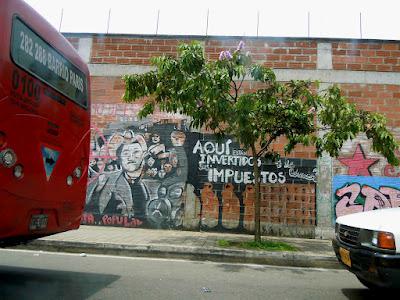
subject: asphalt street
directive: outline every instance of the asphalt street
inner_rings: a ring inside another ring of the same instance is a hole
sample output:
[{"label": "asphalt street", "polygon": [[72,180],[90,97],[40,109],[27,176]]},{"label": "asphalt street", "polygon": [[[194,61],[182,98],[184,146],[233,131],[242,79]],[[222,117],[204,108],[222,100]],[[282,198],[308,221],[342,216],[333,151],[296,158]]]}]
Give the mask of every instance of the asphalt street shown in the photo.
[{"label": "asphalt street", "polygon": [[85,254],[57,253],[9,249],[0,249],[0,299],[158,299],[374,299],[376,295],[361,285],[353,275],[345,270],[334,269],[285,267],[249,264],[243,264],[191,261],[171,259],[147,258]]}]

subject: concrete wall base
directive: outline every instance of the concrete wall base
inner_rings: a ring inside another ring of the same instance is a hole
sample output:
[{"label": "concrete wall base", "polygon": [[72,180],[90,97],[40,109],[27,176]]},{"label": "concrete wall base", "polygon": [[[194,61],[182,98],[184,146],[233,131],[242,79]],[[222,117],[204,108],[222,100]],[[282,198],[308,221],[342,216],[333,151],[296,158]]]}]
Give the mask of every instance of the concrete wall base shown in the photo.
[{"label": "concrete wall base", "polygon": [[262,224],[261,227],[262,235],[280,236],[287,237],[310,238],[315,238],[315,226],[288,225],[276,224]]},{"label": "concrete wall base", "polygon": [[315,227],[315,238],[318,239],[330,239],[334,238],[335,234],[334,232],[334,228],[330,227],[317,227],[319,226]]}]

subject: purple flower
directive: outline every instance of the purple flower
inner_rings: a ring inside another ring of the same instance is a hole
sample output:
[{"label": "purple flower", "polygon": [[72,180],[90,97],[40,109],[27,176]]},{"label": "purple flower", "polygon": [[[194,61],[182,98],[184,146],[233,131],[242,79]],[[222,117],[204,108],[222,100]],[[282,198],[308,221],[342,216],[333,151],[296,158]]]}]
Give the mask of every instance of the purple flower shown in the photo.
[{"label": "purple flower", "polygon": [[240,41],[237,48],[237,51],[240,51],[244,48],[245,44],[243,41]]},{"label": "purple flower", "polygon": [[225,51],[221,51],[219,57],[219,59],[220,61],[224,59],[225,57]]},{"label": "purple flower", "polygon": [[232,53],[231,55],[230,51],[222,51],[219,56],[219,60],[221,61],[225,59],[229,60],[233,58]]}]

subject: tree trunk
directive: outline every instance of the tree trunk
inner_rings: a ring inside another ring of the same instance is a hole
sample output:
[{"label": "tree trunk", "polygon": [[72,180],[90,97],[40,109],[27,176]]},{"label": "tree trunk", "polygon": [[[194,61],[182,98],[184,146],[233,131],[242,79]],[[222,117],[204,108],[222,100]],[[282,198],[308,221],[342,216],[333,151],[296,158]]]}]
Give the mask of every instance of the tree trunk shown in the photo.
[{"label": "tree trunk", "polygon": [[255,242],[261,242],[261,236],[260,215],[260,170],[259,170],[257,154],[255,145],[253,144],[251,148],[252,152],[253,162],[253,169],[255,184],[255,199],[254,206],[255,210],[254,215],[254,226],[255,224],[254,238]]}]

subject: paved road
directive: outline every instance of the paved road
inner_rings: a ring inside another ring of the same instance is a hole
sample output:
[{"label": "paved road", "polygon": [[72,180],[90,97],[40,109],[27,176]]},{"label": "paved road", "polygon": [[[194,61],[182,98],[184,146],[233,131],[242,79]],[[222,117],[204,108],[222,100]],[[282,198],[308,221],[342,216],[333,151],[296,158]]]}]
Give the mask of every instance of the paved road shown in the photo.
[{"label": "paved road", "polygon": [[359,299],[374,298],[373,294],[359,283],[353,275],[344,270],[311,269],[301,268],[276,267],[261,265],[251,265],[157,259],[58,253],[18,250],[2,250],[0,252],[0,299],[127,299],[325,299]]}]

